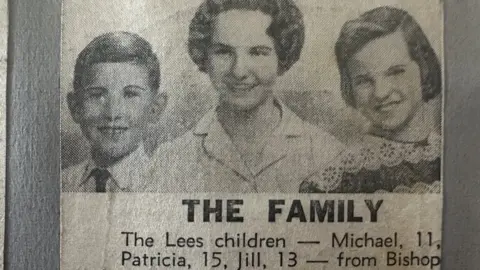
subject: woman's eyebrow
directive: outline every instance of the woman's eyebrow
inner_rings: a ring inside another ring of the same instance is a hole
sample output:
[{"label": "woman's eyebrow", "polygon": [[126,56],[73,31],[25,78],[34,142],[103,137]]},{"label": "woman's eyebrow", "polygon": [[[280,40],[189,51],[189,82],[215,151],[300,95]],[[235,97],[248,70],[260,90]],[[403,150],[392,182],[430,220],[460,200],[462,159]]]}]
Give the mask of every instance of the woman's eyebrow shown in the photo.
[{"label": "woman's eyebrow", "polygon": [[398,64],[396,65],[390,66],[384,73],[387,75],[393,72],[397,72],[397,71],[405,69],[405,67],[408,65],[404,64]]},{"label": "woman's eyebrow", "polygon": [[398,68],[402,68],[406,67],[406,64],[396,64],[398,65],[394,65],[388,68],[390,69],[388,70]]},{"label": "woman's eyebrow", "polygon": [[272,51],[273,49],[274,48],[264,45],[256,45],[258,46],[254,46],[253,49],[258,49]]}]

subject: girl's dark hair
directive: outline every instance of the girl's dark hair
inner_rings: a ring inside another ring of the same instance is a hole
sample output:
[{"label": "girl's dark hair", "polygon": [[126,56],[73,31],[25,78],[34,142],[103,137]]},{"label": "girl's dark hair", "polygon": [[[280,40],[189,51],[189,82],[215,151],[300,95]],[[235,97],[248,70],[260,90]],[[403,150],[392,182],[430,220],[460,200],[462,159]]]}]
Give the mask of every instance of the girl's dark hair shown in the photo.
[{"label": "girl's dark hair", "polygon": [[344,24],[335,46],[335,51],[341,78],[341,87],[342,95],[347,104],[355,107],[355,101],[352,88],[351,79],[348,71],[347,64],[350,59],[369,42],[393,33],[397,31],[401,31],[406,42],[411,59],[417,63],[420,68],[423,100],[427,101],[435,97],[441,92],[442,84],[440,63],[426,36],[419,25],[412,16],[405,11],[394,7],[384,6],[369,11],[363,14],[357,19],[349,21]]}]

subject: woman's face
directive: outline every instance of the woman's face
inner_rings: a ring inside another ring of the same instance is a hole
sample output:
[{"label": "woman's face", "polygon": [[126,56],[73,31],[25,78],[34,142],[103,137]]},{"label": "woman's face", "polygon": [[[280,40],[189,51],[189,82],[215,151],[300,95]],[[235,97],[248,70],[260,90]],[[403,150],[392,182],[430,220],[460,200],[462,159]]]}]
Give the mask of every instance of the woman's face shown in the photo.
[{"label": "woman's face", "polygon": [[272,21],[272,18],[260,11],[236,10],[230,10],[219,14],[214,24],[211,44],[208,50],[208,59],[207,70],[213,85],[218,92],[221,105],[226,105],[236,110],[251,110],[266,102],[273,94],[273,86],[278,75],[278,60],[272,39],[266,32]]},{"label": "woman's face", "polygon": [[353,56],[348,63],[348,68],[351,80],[356,106],[371,122],[376,129],[391,131],[396,131],[401,130],[409,124],[423,102],[422,97],[422,93],[420,69],[417,63],[411,59],[408,50],[407,45],[401,32],[398,32],[373,40]]}]

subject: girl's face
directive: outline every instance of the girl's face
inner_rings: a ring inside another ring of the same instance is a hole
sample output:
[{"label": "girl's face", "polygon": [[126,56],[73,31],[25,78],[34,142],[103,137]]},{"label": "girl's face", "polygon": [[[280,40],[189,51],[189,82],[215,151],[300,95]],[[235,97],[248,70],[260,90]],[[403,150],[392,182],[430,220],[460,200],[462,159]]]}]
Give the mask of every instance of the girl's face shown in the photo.
[{"label": "girl's face", "polygon": [[[260,11],[238,10],[230,10],[219,14],[214,24],[211,44],[208,50],[208,59],[207,70],[213,85],[218,92],[220,104],[225,105],[236,110],[249,110],[257,108],[273,95],[273,86],[278,75],[278,60],[272,38],[266,33],[273,19]],[[248,21],[248,26],[244,23]]]},{"label": "girl's face", "polygon": [[386,131],[398,131],[407,126],[422,105],[422,93],[420,69],[417,63],[411,59],[408,50],[407,45],[401,32],[398,32],[373,40],[353,56],[348,63],[348,67],[356,106],[364,116],[370,120],[374,128]]}]

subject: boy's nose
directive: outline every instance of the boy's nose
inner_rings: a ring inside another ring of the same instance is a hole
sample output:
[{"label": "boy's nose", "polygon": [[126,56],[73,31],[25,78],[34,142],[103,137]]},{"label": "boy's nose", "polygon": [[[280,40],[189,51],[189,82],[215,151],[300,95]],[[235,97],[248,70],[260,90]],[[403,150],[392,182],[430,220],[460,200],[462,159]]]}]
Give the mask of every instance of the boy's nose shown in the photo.
[{"label": "boy's nose", "polygon": [[105,115],[108,120],[111,121],[117,120],[122,118],[123,112],[125,108],[125,104],[123,102],[120,98],[110,97],[112,98],[109,98],[106,104],[106,106]]}]

